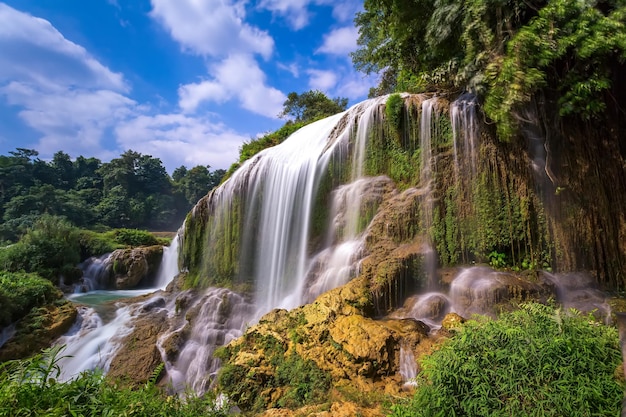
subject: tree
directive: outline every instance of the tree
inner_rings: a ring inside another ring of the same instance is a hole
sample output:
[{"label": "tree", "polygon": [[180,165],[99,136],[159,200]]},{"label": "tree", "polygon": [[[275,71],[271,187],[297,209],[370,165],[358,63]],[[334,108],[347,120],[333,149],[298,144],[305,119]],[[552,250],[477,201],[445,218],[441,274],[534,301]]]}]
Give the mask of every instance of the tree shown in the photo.
[{"label": "tree", "polygon": [[333,115],[341,112],[345,110],[348,103],[348,99],[339,97],[332,99],[328,98],[325,94],[318,90],[310,90],[299,95],[295,92],[289,93],[287,100],[283,103],[284,109],[279,115],[280,118],[293,117],[296,122],[309,122]]},{"label": "tree", "polygon": [[[509,139],[518,129],[521,110],[541,91],[555,104],[557,116],[573,115],[587,121],[601,116],[607,102],[615,100],[611,85],[623,74],[626,57],[626,4],[620,0],[595,1],[587,0],[461,0],[365,0],[363,12],[358,13],[355,22],[359,29],[358,50],[351,55],[356,68],[369,73],[382,73],[381,87],[373,92],[387,92],[389,85],[400,91],[420,92],[436,89],[473,90],[483,101],[485,114],[495,122],[501,139]],[[394,84],[389,76],[396,78]]]}]

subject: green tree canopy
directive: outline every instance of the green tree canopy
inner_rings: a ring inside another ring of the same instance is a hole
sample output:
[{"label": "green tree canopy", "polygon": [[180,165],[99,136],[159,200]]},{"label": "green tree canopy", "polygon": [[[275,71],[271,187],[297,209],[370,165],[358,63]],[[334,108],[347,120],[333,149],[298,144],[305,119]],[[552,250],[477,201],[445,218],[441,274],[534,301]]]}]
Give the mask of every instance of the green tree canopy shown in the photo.
[{"label": "green tree canopy", "polygon": [[311,90],[300,94],[293,92],[289,93],[287,100],[283,103],[284,108],[279,116],[284,118],[291,117],[297,122],[309,122],[333,115],[341,112],[345,110],[348,103],[348,99],[339,97],[332,99],[328,98],[324,93],[318,90]]},{"label": "green tree canopy", "polygon": [[622,0],[593,1],[589,0],[510,0],[365,0],[363,13],[358,13],[355,21],[359,29],[358,50],[352,54],[355,67],[368,73],[381,73],[381,83],[374,94],[402,91],[420,92],[440,88],[474,91],[485,101],[485,112],[497,125],[501,138],[508,139],[515,133],[519,117],[515,114],[539,92],[547,93],[554,101],[561,116],[572,115],[588,120],[600,115],[610,101],[613,80],[625,72],[624,63],[626,56],[626,3]]}]

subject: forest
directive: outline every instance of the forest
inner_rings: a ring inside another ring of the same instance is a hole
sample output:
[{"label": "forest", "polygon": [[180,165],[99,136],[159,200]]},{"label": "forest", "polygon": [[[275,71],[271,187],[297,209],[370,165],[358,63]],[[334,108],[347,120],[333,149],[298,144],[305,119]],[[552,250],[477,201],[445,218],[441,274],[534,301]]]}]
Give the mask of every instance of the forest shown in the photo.
[{"label": "forest", "polygon": [[37,150],[19,148],[0,157],[0,212],[2,219],[0,226],[0,240],[14,242],[43,214],[63,217],[77,227],[104,230],[108,228],[137,228],[158,231],[175,231],[181,225],[185,215],[198,200],[221,181],[226,171],[219,169],[211,171],[210,167],[201,165],[188,169],[184,166],[175,169],[170,177],[160,159],[129,150],[108,162],[103,162],[96,158],[79,156],[73,160],[66,152],[58,151],[50,161],[39,159]]}]

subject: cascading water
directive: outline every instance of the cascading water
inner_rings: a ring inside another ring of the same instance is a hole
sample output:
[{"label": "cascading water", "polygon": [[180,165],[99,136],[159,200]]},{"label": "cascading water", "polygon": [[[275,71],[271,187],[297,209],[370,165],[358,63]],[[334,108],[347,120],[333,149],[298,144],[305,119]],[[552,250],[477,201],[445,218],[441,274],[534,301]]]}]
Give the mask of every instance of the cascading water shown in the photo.
[{"label": "cascading water", "polygon": [[161,264],[155,278],[153,288],[164,289],[179,272],[178,259],[178,255],[180,238],[179,238],[178,233],[173,239],[169,246],[165,246],[163,249],[163,255]]},{"label": "cascading water", "polygon": [[94,369],[100,369],[106,372],[118,348],[122,338],[132,331],[131,320],[134,316],[128,306],[118,309],[114,319],[105,324],[96,311],[92,308],[81,306],[79,310],[79,318],[67,334],[61,337],[56,341],[56,345],[65,345],[59,365],[62,371],[59,378],[62,381],[70,380],[84,371]]},{"label": "cascading water", "polygon": [[399,369],[402,379],[405,385],[410,386],[416,386],[417,366],[414,354],[411,350],[401,346],[400,350]]},{"label": "cascading water", "polygon": [[[242,166],[225,184],[214,192],[209,202],[213,216],[210,242],[239,232],[225,226],[237,221],[233,216],[240,216],[243,233],[237,242],[241,244],[237,274],[240,280],[253,283],[255,290],[256,319],[274,308],[294,308],[318,293],[348,280],[361,245],[358,227],[362,191],[367,182],[362,180],[365,148],[372,122],[377,118],[386,96],[361,103],[348,111],[313,123],[297,131],[281,144],[261,152]],[[312,213],[318,189],[330,161],[351,148],[352,172],[343,190],[335,193],[336,204],[343,220],[340,229],[332,225],[327,235],[332,236],[328,245],[311,257],[309,245]],[[312,273],[312,264],[316,271],[325,270],[344,271],[339,279],[331,282],[322,277],[320,282],[314,282],[320,274]]]},{"label": "cascading water", "polygon": [[[167,332],[160,336],[157,344],[165,363],[171,389],[175,392],[183,392],[189,388],[196,392],[205,392],[215,380],[216,374],[220,365],[219,359],[213,357],[214,348],[222,346],[241,335],[248,318],[252,317],[253,306],[240,295],[229,290],[221,288],[209,288],[202,297],[197,298],[189,311],[197,311],[197,316],[191,319],[193,323],[190,336],[175,358],[170,358],[165,346],[168,340],[183,332],[188,331],[189,322],[187,317],[177,320],[171,315],[176,323],[171,331]],[[168,311],[174,311],[175,307],[167,306]]]},{"label": "cascading water", "polygon": [[[420,176],[420,184],[424,192],[424,199],[422,205],[422,223],[423,230],[430,231],[433,222],[432,177],[432,143],[433,139],[438,133],[436,128],[438,115],[436,110],[437,98],[433,97],[422,102],[422,111],[420,127],[421,169]],[[425,270],[428,277],[429,286],[434,288],[436,268],[436,253],[432,250],[427,252]],[[432,241],[428,244],[432,248]]]},{"label": "cascading water", "polygon": [[477,168],[479,140],[479,127],[476,113],[477,101],[476,97],[470,94],[464,94],[450,104],[450,114],[453,136],[453,142],[456,182],[459,183],[460,179],[460,173],[471,178],[475,177],[477,172]]},{"label": "cascading water", "polygon": [[110,259],[112,254],[110,253],[97,257],[92,257],[88,259],[78,267],[83,271],[80,284],[74,287],[74,293],[82,293],[106,288],[111,265]]},{"label": "cascading water", "polygon": [[[94,304],[90,307],[83,305],[78,308],[79,315],[77,321],[67,333],[55,341],[56,345],[65,345],[62,355],[67,356],[62,359],[59,364],[62,370],[61,379],[66,380],[73,378],[83,371],[97,368],[106,372],[124,337],[133,330],[132,322],[141,312],[142,307],[151,302],[151,298],[135,303],[114,306],[107,304],[107,300],[112,300],[147,294],[166,286],[178,273],[178,237],[176,237],[169,248],[164,248],[162,263],[155,284],[156,288],[138,290],[116,291],[96,291],[84,294],[75,294],[69,297],[79,303]],[[105,264],[103,256],[98,265]],[[111,312],[111,308],[116,308],[115,312]],[[112,314],[112,318],[106,317]]]}]

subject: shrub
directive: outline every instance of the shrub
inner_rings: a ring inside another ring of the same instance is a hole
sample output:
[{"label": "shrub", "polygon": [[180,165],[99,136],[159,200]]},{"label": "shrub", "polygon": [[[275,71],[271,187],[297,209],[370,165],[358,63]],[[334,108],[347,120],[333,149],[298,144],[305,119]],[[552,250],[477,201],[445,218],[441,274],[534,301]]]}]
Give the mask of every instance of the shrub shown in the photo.
[{"label": "shrub", "polygon": [[26,315],[32,308],[40,306],[50,302],[60,297],[61,293],[50,281],[42,278],[34,274],[22,273],[13,273],[2,271],[0,274],[0,327],[5,326]]},{"label": "shrub", "polygon": [[42,215],[18,243],[5,248],[0,251],[0,267],[11,272],[23,271],[37,274],[56,283],[60,275],[65,275],[71,279],[75,274],[76,265],[80,262],[80,247],[78,230],[66,220],[58,216]]},{"label": "shrub", "polygon": [[394,93],[387,98],[385,110],[385,114],[388,122],[390,126],[394,132],[399,133],[401,129],[403,104],[403,100],[400,94]]},{"label": "shrub", "polygon": [[566,311],[543,305],[530,303],[522,305],[519,311],[504,314],[497,320],[482,319],[468,322],[457,335],[444,344],[442,348],[423,360],[418,389],[410,403],[392,406],[393,416],[564,416],[619,415],[623,389],[615,379],[614,372],[622,360],[616,329],[604,326],[572,310]]},{"label": "shrub", "polygon": [[135,416],[160,416],[185,417],[197,416],[220,417],[228,415],[228,403],[221,404],[211,392],[202,397],[191,394],[185,398],[166,396],[151,380],[138,389],[121,388],[106,380],[100,372],[84,372],[75,379],[65,383],[56,382],[60,372],[58,365],[62,348],[57,346],[46,350],[32,358],[27,360],[6,362],[0,365],[0,416],[118,416],[122,415]]},{"label": "shrub", "polygon": [[144,230],[130,229],[123,228],[121,229],[116,229],[106,234],[107,236],[111,236],[116,243],[128,246],[136,247],[137,246],[142,246],[163,245],[168,243],[165,239],[159,239],[149,232]]}]

